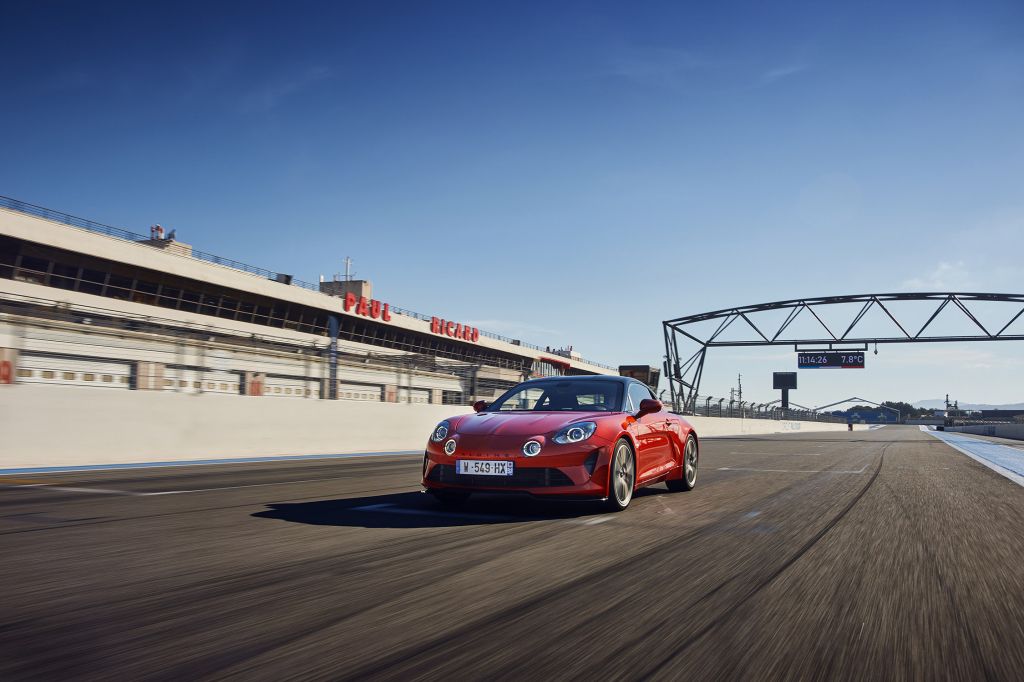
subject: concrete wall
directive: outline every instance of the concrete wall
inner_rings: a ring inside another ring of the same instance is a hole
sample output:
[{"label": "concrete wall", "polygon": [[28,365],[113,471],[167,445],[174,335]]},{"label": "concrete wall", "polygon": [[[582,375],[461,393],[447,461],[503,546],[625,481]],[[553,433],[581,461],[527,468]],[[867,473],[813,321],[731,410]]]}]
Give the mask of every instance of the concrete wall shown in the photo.
[{"label": "concrete wall", "polygon": [[[90,387],[0,386],[0,469],[7,468],[127,463],[134,462],[304,454],[409,451],[421,450],[432,428],[443,418],[468,412],[468,407],[436,405],[373,403],[355,401],[289,400],[227,395],[200,395],[139,391],[103,391]],[[701,436],[846,430],[845,424],[708,418],[694,417],[693,422]]]},{"label": "concrete wall", "polygon": [[[848,431],[846,423],[828,423],[808,421],[755,419],[724,418],[691,416],[685,418],[695,427],[699,438],[723,436],[796,433],[838,431]],[[867,430],[870,425],[862,424],[854,424],[854,431]]]},{"label": "concrete wall", "polygon": [[105,391],[93,388],[19,385],[0,387],[0,468],[118,463],[301,454],[421,450],[436,423],[447,416],[465,413],[471,408],[456,406],[316,400],[278,400],[270,398],[221,395],[199,395],[138,391]]},{"label": "concrete wall", "polygon": [[960,432],[970,434],[992,436],[1011,439],[1024,440],[1024,424],[995,424],[991,425],[980,425],[960,427],[946,427],[944,430],[948,432]]}]

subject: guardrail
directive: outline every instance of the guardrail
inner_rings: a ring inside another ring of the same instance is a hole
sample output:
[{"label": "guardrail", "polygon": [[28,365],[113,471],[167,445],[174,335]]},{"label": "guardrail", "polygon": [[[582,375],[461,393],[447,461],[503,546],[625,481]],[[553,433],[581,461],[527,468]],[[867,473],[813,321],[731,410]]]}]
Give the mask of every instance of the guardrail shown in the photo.
[{"label": "guardrail", "polygon": [[[0,207],[52,221],[76,227],[107,236],[131,242],[149,242],[150,237],[121,228],[100,223],[12,198],[0,195]],[[190,254],[193,258],[293,286],[299,287],[313,292],[322,293],[318,284],[303,281],[288,275],[202,251],[193,248]],[[545,352],[543,347],[484,330],[480,330],[481,335],[510,344]],[[424,321],[430,322],[433,317],[398,307],[391,307],[392,312]],[[577,359],[581,362],[606,369],[615,370],[615,367],[582,358]]]}]

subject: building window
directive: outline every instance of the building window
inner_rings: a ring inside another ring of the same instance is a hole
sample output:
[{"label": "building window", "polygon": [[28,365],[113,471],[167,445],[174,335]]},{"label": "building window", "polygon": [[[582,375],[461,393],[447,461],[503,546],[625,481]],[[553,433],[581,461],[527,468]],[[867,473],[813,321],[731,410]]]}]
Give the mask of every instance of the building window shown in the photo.
[{"label": "building window", "polygon": [[82,274],[77,288],[81,292],[94,295],[102,295],[107,277],[106,273],[100,271],[88,269],[83,269]]},{"label": "building window", "polygon": [[45,284],[49,267],[48,260],[22,255],[19,269],[15,279],[38,284]]},{"label": "building window", "polygon": [[133,279],[119,275],[110,274],[108,280],[105,295],[108,297],[121,300],[129,300],[132,292],[133,283]]}]

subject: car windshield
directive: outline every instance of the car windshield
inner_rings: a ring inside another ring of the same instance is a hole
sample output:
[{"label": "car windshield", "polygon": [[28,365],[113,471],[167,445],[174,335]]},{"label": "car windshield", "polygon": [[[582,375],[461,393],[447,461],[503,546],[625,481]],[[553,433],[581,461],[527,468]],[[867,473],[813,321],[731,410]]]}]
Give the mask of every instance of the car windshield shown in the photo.
[{"label": "car windshield", "polygon": [[622,403],[623,383],[614,381],[566,379],[562,380],[524,383],[511,389],[486,408],[491,412],[545,411],[620,411]]}]

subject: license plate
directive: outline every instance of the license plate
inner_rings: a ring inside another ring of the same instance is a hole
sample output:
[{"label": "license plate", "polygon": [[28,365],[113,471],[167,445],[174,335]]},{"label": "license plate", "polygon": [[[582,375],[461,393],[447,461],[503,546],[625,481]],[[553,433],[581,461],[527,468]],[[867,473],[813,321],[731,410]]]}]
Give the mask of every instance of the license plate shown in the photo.
[{"label": "license plate", "polygon": [[457,473],[465,475],[513,476],[513,461],[487,460],[457,460]]}]

